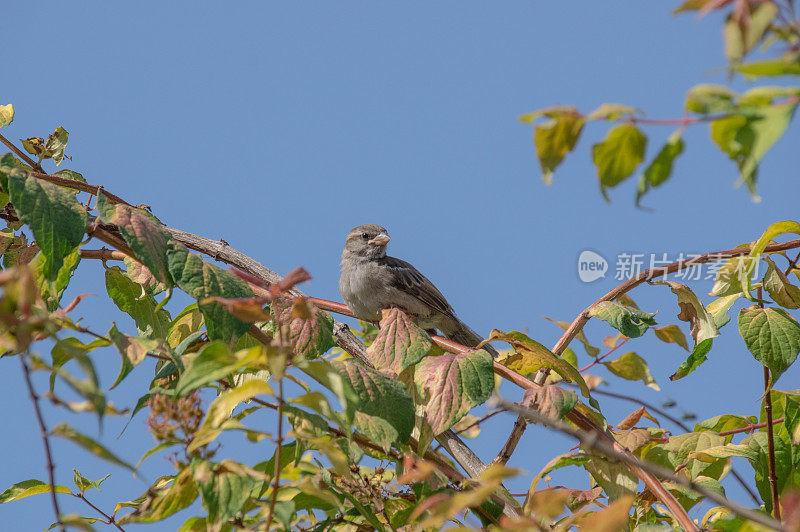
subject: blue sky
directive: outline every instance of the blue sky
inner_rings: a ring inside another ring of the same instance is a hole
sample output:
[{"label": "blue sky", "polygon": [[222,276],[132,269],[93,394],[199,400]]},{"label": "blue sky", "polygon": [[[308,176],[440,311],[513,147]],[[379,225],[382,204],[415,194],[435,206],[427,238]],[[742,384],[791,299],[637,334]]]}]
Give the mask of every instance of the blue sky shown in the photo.
[{"label": "blue sky", "polygon": [[[631,1],[607,2],[376,2],[298,3],[258,2],[16,3],[5,6],[5,27],[0,37],[6,62],[3,102],[15,104],[16,120],[2,132],[12,139],[46,135],[60,125],[70,132],[67,167],[134,203],[147,203],[166,224],[227,242],[282,273],[302,264],[314,277],[303,289],[313,296],[338,300],[339,252],[351,226],[377,222],[391,231],[390,253],[413,263],[437,284],[464,321],[485,335],[493,328],[526,330],[539,341],[552,346],[560,332],[542,316],[568,321],[616,284],[612,276],[588,285],[579,281],[575,264],[580,251],[591,248],[613,263],[618,253],[695,253],[728,248],[756,238],[773,221],[797,218],[798,124],[771,150],[761,169],[761,204],[753,204],[744,189],[734,190],[735,166],[710,142],[707,126],[691,127],[671,181],[643,200],[654,212],[634,209],[635,177],[611,192],[611,205],[602,200],[590,158],[591,144],[604,137],[607,123],[587,126],[577,149],[557,171],[553,187],[543,186],[528,127],[518,122],[519,114],[554,104],[575,104],[586,113],[605,101],[631,104],[658,118],[680,117],[685,91],[696,83],[725,82],[720,19],[670,15],[676,3]],[[668,382],[686,353],[648,337],[627,345],[648,361],[662,393],[612,379],[613,390],[634,393],[658,404],[670,397],[702,419],[723,413],[757,413],[762,387],[759,368],[730,324],[716,343],[707,364],[681,382]],[[27,478],[45,478],[43,453],[16,359],[0,359],[0,381],[11,403],[4,410],[4,464],[0,488]],[[91,478],[113,474],[93,500],[104,509],[139,495],[147,486],[63,442],[55,441],[58,482],[70,485],[72,466]],[[532,427],[512,464],[535,473],[551,457],[572,447],[571,442]],[[10,529],[44,529],[53,521],[46,496],[0,506],[0,519]],[[107,419],[101,439],[134,463],[153,442],[139,416],[120,440],[115,439],[124,420]],[[666,288],[643,286],[631,294],[644,310],[657,311],[659,324],[677,323],[675,298]],[[133,331],[133,322],[101,298],[86,299],[75,313],[102,331],[111,317],[125,330]],[[499,450],[513,421],[510,416],[496,416],[474,448],[488,461]],[[149,381],[151,369],[141,366],[110,398],[119,406],[131,406]],[[83,263],[67,295],[103,292],[102,268]],[[108,350],[97,357],[104,383],[111,385],[118,369],[118,355]],[[48,409],[49,426],[64,419],[95,435],[96,423]],[[226,451],[244,461],[263,452],[232,438]],[[604,400],[603,409],[614,423],[636,407]],[[649,128],[648,160],[673,129]],[[156,456],[143,469],[150,479],[170,467]],[[612,329],[594,322],[586,330],[597,345]],[[779,380],[777,388],[794,388],[800,373],[795,367]],[[64,498],[64,510],[91,516],[91,510]],[[710,281],[691,283],[706,304]],[[564,478],[586,488],[583,474]],[[510,386],[503,392],[514,399],[520,392]],[[737,467],[750,480],[748,465]]]}]

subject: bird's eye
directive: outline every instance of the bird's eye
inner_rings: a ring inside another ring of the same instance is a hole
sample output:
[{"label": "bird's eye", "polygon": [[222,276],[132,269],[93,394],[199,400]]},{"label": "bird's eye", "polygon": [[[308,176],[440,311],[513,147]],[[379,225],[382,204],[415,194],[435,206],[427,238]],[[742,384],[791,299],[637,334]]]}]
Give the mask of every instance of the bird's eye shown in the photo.
[{"label": "bird's eye", "polygon": [[368,233],[362,233],[361,237],[365,240],[368,240],[369,238],[369,237]]}]

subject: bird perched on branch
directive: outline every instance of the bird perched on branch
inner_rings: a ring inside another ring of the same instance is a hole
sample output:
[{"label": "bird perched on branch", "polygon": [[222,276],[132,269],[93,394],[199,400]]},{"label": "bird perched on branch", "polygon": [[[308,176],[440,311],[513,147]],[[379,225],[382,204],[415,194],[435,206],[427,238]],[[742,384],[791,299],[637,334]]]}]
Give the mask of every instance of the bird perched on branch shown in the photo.
[{"label": "bird perched on branch", "polygon": [[[429,331],[437,329],[450,340],[469,347],[475,347],[482,341],[481,337],[456,317],[454,310],[436,287],[412,265],[402,260],[386,255],[386,246],[390,240],[387,230],[379,225],[366,224],[353,228],[347,236],[342,256],[339,289],[345,302],[359,319],[374,322],[381,320],[381,310],[394,307],[401,309],[421,327]],[[486,345],[487,350],[495,356],[497,351]]]}]

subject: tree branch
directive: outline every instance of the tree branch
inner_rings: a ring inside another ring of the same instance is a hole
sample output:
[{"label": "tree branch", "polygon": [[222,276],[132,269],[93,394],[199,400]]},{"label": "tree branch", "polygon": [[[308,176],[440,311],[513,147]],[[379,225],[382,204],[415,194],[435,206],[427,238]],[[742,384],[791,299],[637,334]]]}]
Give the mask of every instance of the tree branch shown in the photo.
[{"label": "tree branch", "polygon": [[[549,427],[564,433],[580,441],[584,447],[600,452],[610,458],[623,462],[635,469],[639,469],[690,489],[741,516],[774,530],[782,530],[780,523],[768,516],[756,511],[745,508],[683,476],[678,476],[666,468],[641,460],[629,452],[621,452],[608,436],[595,433],[589,434],[574,429],[562,421],[545,416],[536,411],[502,399],[492,399],[494,404],[516,413],[529,420]],[[690,520],[689,525],[681,523],[683,527],[692,530],[697,530],[697,526]]]},{"label": "tree branch", "polygon": [[38,163],[34,161],[26,154],[20,150],[11,142],[7,138],[0,134],[0,141],[4,144],[10,149],[27,164],[36,170],[43,171],[41,167]]}]

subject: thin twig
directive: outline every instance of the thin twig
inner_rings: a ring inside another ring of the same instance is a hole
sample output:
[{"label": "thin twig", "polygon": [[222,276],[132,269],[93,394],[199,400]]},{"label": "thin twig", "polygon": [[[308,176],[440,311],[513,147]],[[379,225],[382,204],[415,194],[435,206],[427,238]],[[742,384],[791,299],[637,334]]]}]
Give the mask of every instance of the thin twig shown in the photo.
[{"label": "thin twig", "polygon": [[455,431],[457,435],[467,431],[472,428],[479,425],[498,414],[502,412],[502,410],[499,409],[492,411],[471,423],[465,427]]},{"label": "thin twig", "polygon": [[784,273],[785,277],[789,275],[793,269],[797,267],[798,261],[800,261],[800,253],[798,253],[798,254],[794,259],[790,261]]},{"label": "thin twig", "polygon": [[[591,434],[576,430],[562,421],[545,416],[536,411],[502,399],[492,399],[495,405],[514,412],[532,421],[549,427],[564,433],[580,441],[584,447],[600,452],[608,457],[625,463],[636,468],[648,471],[652,474],[690,489],[743,517],[774,530],[782,530],[779,522],[759,512],[745,508],[721,495],[698,484],[687,477],[676,475],[670,470],[642,460],[632,454],[620,452],[609,442],[608,438],[597,434]],[[691,530],[697,530],[697,526],[692,523]]]},{"label": "thin twig", "polygon": [[595,365],[599,363],[606,358],[616,350],[627,342],[631,338],[624,338],[616,345],[603,355],[599,357],[595,357],[594,361],[582,368],[578,370],[581,374]]},{"label": "thin twig", "polygon": [[756,429],[768,427],[770,424],[773,425],[783,422],[785,419],[785,417],[781,417],[771,421],[757,424],[749,424],[745,427],[721,432],[717,433],[721,436],[725,436],[741,433],[750,433]]},{"label": "thin twig", "polygon": [[114,517],[107,514],[88,500],[82,492],[78,494],[74,494],[72,495],[82,500],[106,519],[108,524],[114,525],[119,531],[125,532],[123,528],[115,521]]},{"label": "thin twig", "polygon": [[104,194],[111,203],[118,204],[131,205],[121,198],[97,186],[86,183],[41,172],[30,172],[30,175],[41,180],[46,181],[68,188],[89,193],[93,195],[100,193]]},{"label": "thin twig", "polygon": [[39,404],[39,398],[34,389],[30,375],[30,371],[25,358],[29,353],[18,354],[23,374],[32,404],[33,403],[34,409],[45,451],[48,478],[50,489],[52,507],[59,527],[62,532],[66,532],[66,528],[61,520],[61,515],[58,504],[55,488],[54,465],[49,440],[49,434],[42,415]]},{"label": "thin twig", "polygon": [[37,170],[43,172],[40,164],[34,161],[26,154],[20,150],[11,142],[0,133],[0,141],[8,147],[19,157],[25,161],[28,165]]}]

